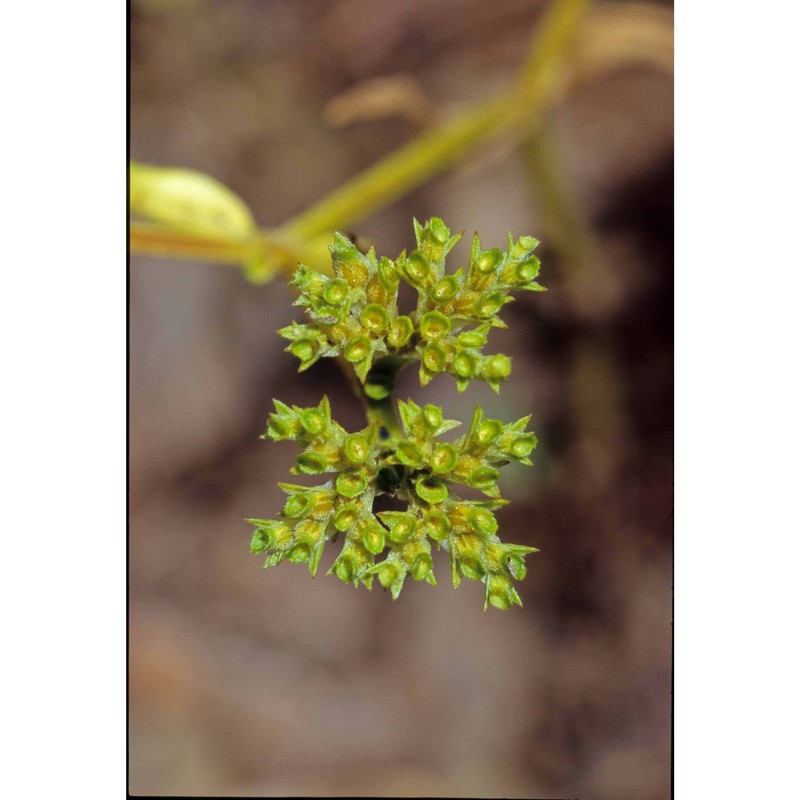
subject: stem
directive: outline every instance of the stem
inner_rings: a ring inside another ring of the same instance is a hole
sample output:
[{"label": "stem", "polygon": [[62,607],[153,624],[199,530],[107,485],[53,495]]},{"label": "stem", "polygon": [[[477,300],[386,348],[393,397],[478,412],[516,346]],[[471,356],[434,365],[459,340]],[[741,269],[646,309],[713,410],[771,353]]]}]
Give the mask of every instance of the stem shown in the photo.
[{"label": "stem", "polygon": [[500,100],[480,107],[442,125],[401,148],[284,225],[285,230],[295,236],[304,237],[340,228],[358,221],[368,214],[381,208],[460,160],[466,154],[502,126],[504,101]]},{"label": "stem", "polygon": [[530,122],[538,117],[555,82],[564,53],[590,0],[556,0],[550,7],[533,40],[531,48],[514,87],[498,99],[481,105],[475,109],[445,123],[395,152],[284,225],[283,230],[296,237],[301,238],[346,226],[381,208],[421,183],[448,168],[489,138],[523,121]]},{"label": "stem", "polygon": [[288,271],[303,259],[309,238],[329,233],[358,221],[450,167],[487,140],[515,126],[534,122],[546,105],[559,74],[562,60],[589,0],[554,0],[536,30],[528,56],[512,89],[497,99],[485,103],[445,123],[395,152],[276,230],[260,230],[256,237],[245,241],[221,238],[208,239],[135,224],[131,225],[131,251],[154,255],[167,255],[224,263],[240,264],[263,258],[270,268]]}]

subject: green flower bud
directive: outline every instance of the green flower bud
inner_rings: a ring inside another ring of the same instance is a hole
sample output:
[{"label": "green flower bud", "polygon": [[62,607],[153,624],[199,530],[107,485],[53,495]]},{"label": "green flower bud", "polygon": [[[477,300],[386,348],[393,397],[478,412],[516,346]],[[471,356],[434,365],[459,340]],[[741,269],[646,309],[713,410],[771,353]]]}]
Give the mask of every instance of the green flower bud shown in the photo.
[{"label": "green flower bud", "polygon": [[510,374],[511,368],[511,361],[506,355],[498,354],[489,358],[484,364],[481,376],[490,381],[502,381],[507,379]]},{"label": "green flower bud", "polygon": [[290,352],[302,361],[308,361],[316,354],[317,344],[314,340],[305,339],[296,341],[290,344],[288,348]]},{"label": "green flower bud", "polygon": [[407,316],[400,316],[392,321],[387,337],[387,342],[391,348],[398,349],[404,346],[409,341],[414,331],[413,321]]},{"label": "green flower bud", "polygon": [[362,325],[374,333],[378,334],[385,330],[389,322],[389,317],[388,313],[384,307],[375,303],[365,306],[360,316],[360,320]]},{"label": "green flower bud", "polygon": [[397,564],[390,561],[384,561],[380,566],[378,570],[378,580],[385,589],[389,589],[401,575],[401,569]]},{"label": "green flower bud", "polygon": [[277,441],[295,438],[299,432],[297,422],[272,413],[268,421],[267,435]]},{"label": "green flower bud", "polygon": [[434,217],[429,220],[425,228],[434,242],[440,245],[446,243],[450,236],[450,230],[443,221],[442,219]]},{"label": "green flower bud", "polygon": [[540,268],[539,258],[533,257],[529,260],[516,265],[515,276],[515,283],[522,285],[526,284],[534,280],[538,275]]},{"label": "green flower bud", "polygon": [[498,480],[500,476],[498,470],[488,466],[479,467],[471,472],[467,479],[467,484],[472,487],[477,489],[484,490],[491,488]]},{"label": "green flower bud", "polygon": [[311,512],[314,504],[312,496],[304,493],[302,494],[298,493],[288,497],[282,513],[286,517],[297,519],[304,517]]},{"label": "green flower bud", "polygon": [[362,361],[369,356],[371,347],[369,339],[364,336],[356,336],[348,343],[344,350],[344,356],[346,360],[354,363]]},{"label": "green flower bud", "polygon": [[449,519],[447,515],[441,512],[435,511],[431,511],[425,516],[423,524],[423,529],[426,536],[438,542],[446,540],[450,533],[451,527]]},{"label": "green flower bud", "polygon": [[411,573],[415,580],[421,581],[428,577],[428,575],[432,572],[433,566],[432,559],[430,555],[426,553],[421,553],[415,560],[413,565],[411,568]]},{"label": "green flower bud", "polygon": [[395,520],[391,527],[389,534],[390,541],[397,544],[402,544],[410,540],[413,536],[416,530],[416,521],[412,515],[406,515]]},{"label": "green flower bud", "polygon": [[521,459],[526,458],[536,446],[537,440],[536,436],[530,432],[519,436],[514,440],[508,449],[509,454],[516,458]]},{"label": "green flower bud", "polygon": [[343,553],[337,559],[332,569],[335,575],[344,583],[351,583],[356,575],[358,568],[355,558],[350,553]]},{"label": "green flower bud", "polygon": [[427,341],[434,341],[440,339],[448,333],[451,327],[451,320],[439,311],[430,311],[422,316],[420,320],[420,333],[423,339]]},{"label": "green flower bud", "polygon": [[476,315],[481,318],[487,318],[495,315],[502,307],[504,303],[504,298],[503,293],[499,291],[495,291],[484,295],[478,300],[475,307]]},{"label": "green flower bud", "polygon": [[329,465],[327,460],[321,453],[314,451],[308,451],[299,455],[296,460],[296,470],[303,474],[319,474],[325,471]]},{"label": "green flower bud", "polygon": [[429,462],[431,468],[434,473],[444,474],[452,471],[456,466],[458,459],[458,455],[455,449],[452,445],[445,443],[438,443],[434,449],[431,455]]},{"label": "green flower bud", "polygon": [[459,345],[465,348],[482,348],[487,342],[489,327],[491,327],[485,323],[480,326],[472,330],[464,331],[458,335],[458,341]]},{"label": "green flower bud", "polygon": [[304,429],[313,436],[318,436],[326,430],[328,422],[324,413],[318,409],[314,408],[308,408],[300,412],[300,421]]},{"label": "green flower bud", "polygon": [[475,442],[482,447],[488,447],[497,440],[502,433],[503,429],[503,424],[498,420],[485,419],[481,422],[476,429],[473,434]]},{"label": "green flower bud", "polygon": [[415,286],[420,286],[424,284],[431,275],[431,268],[429,263],[423,254],[418,251],[414,251],[408,257],[405,263],[405,272],[411,284]]},{"label": "green flower bud", "polygon": [[430,293],[430,299],[437,304],[441,304],[449,301],[455,296],[459,288],[459,280],[453,275],[449,275],[444,277],[436,283]]},{"label": "green flower bud", "polygon": [[453,370],[458,377],[466,380],[475,377],[477,369],[477,361],[474,356],[466,352],[460,352],[455,358],[453,364]]},{"label": "green flower bud", "polygon": [[333,522],[334,526],[338,531],[342,532],[350,530],[354,527],[359,517],[359,507],[353,503],[349,503],[340,507],[335,516]]},{"label": "green flower bud", "polygon": [[487,275],[495,271],[503,259],[504,255],[502,251],[496,249],[492,249],[484,252],[480,255],[475,263],[475,268],[478,273],[482,275]]},{"label": "green flower bud", "polygon": [[470,510],[468,517],[470,523],[475,532],[484,535],[495,535],[498,529],[498,524],[496,518],[489,510],[480,507],[476,507]]},{"label": "green flower bud", "polygon": [[400,281],[400,277],[394,262],[388,258],[384,257],[380,259],[378,267],[378,275],[381,282],[387,289],[391,290],[397,287]]},{"label": "green flower bud", "polygon": [[467,551],[459,557],[458,562],[462,573],[466,578],[474,580],[480,580],[486,574],[486,570],[478,553],[474,551]]},{"label": "green flower bud", "polygon": [[513,554],[508,556],[508,565],[511,575],[517,580],[521,580],[525,578],[527,571],[523,557],[515,554]]},{"label": "green flower bud", "polygon": [[422,355],[422,360],[425,367],[432,373],[439,373],[445,370],[446,364],[446,354],[443,348],[437,344],[429,344],[424,349]]},{"label": "green flower bud", "polygon": [[250,550],[252,554],[259,554],[269,549],[273,549],[280,539],[284,538],[290,532],[288,527],[284,524],[273,520],[252,520],[246,520],[251,524],[257,525],[256,529],[253,533],[250,546]]},{"label": "green flower bud", "polygon": [[443,502],[448,498],[449,494],[448,488],[444,482],[437,478],[420,476],[415,483],[415,489],[418,496],[424,501],[432,505]]},{"label": "green flower bud", "polygon": [[364,475],[358,472],[346,472],[341,474],[337,477],[336,484],[337,492],[341,495],[350,499],[357,497],[367,489],[368,481]]},{"label": "green flower bud", "polygon": [[511,585],[509,579],[502,575],[490,575],[487,580],[487,590],[488,600],[491,605],[501,610],[505,610],[509,608],[512,603],[521,604],[518,594]]},{"label": "green flower bud", "polygon": [[346,281],[339,279],[333,279],[328,283],[322,294],[324,301],[333,306],[339,306],[347,300],[350,292],[350,287]]},{"label": "green flower bud", "polygon": [[414,468],[420,468],[423,463],[423,454],[420,448],[412,442],[407,440],[404,440],[398,443],[396,450],[396,454],[399,461],[407,466]]},{"label": "green flower bud", "polygon": [[422,411],[422,416],[423,422],[427,429],[435,433],[443,423],[443,413],[441,408],[433,404],[426,404]]},{"label": "green flower bud", "polygon": [[308,561],[311,556],[314,543],[306,538],[303,538],[289,548],[286,554],[286,558],[291,562],[296,564]]},{"label": "green flower bud", "polygon": [[364,546],[367,551],[375,555],[381,553],[385,545],[385,532],[383,527],[376,523],[367,525],[362,533],[362,541]]},{"label": "green flower bud", "polygon": [[360,434],[349,434],[345,440],[343,449],[346,457],[351,463],[358,465],[362,464],[366,461],[370,454],[370,447],[365,437]]}]

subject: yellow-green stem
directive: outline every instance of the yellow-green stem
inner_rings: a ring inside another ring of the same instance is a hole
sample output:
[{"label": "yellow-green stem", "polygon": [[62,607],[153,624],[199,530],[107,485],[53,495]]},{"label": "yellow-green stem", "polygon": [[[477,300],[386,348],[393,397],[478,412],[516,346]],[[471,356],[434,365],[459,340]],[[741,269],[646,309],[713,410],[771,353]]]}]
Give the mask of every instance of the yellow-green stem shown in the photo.
[{"label": "yellow-green stem", "polygon": [[533,124],[549,100],[566,50],[590,0],[554,0],[536,31],[529,54],[512,89],[497,99],[483,104],[447,122],[400,149],[276,230],[260,230],[256,236],[245,241],[223,238],[206,238],[132,223],[130,240],[132,252],[190,258],[221,263],[240,264],[262,259],[271,269],[289,271],[303,258],[308,240],[349,226],[391,202],[432,177],[448,169],[481,144],[511,127]]}]

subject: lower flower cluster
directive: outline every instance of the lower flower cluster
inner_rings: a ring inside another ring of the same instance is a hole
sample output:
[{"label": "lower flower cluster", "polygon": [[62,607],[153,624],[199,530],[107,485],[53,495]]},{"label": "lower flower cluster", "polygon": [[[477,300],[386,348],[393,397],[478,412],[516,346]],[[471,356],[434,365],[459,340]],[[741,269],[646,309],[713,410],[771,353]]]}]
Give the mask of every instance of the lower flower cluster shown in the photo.
[{"label": "lower flower cluster", "polygon": [[[303,448],[292,471],[297,474],[339,473],[322,485],[311,487],[281,483],[288,497],[278,520],[248,519],[255,526],[250,551],[266,555],[265,568],[285,561],[308,564],[312,576],[316,574],[326,542],[344,537],[343,545],[329,572],[344,582],[372,588],[374,578],[397,599],[408,576],[435,585],[431,545],[449,553],[453,586],[458,587],[462,577],[485,583],[485,605],[503,609],[522,602],[511,582],[526,577],[525,557],[537,548],[503,543],[497,535],[498,525],[494,512],[507,503],[498,493],[498,468],[512,460],[530,465],[529,457],[537,438],[525,429],[528,417],[509,424],[486,418],[478,406],[467,434],[450,443],[438,437],[461,423],[445,419],[439,406],[399,403],[404,436],[388,436],[376,421],[360,432],[349,434],[331,418],[329,402],[325,397],[318,407],[300,409],[276,401],[264,438],[295,441]],[[405,511],[373,511],[376,496],[386,493],[408,503]],[[477,489],[488,498],[483,500],[462,499],[455,491],[457,484]]]}]

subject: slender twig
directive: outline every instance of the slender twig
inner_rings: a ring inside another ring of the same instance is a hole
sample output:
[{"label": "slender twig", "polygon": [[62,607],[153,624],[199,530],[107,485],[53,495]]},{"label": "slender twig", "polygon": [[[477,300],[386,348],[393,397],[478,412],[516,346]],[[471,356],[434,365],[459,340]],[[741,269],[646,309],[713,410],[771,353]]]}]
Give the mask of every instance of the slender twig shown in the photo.
[{"label": "slender twig", "polygon": [[449,168],[490,138],[523,121],[528,124],[542,111],[566,50],[589,0],[554,0],[536,31],[528,57],[513,88],[497,99],[485,103],[447,122],[400,149],[276,230],[262,230],[256,238],[246,240],[224,237],[209,239],[131,224],[131,251],[140,253],[176,256],[225,263],[242,263],[244,259],[263,258],[274,269],[293,269],[302,254],[301,242],[347,226],[391,202],[437,174]]}]

